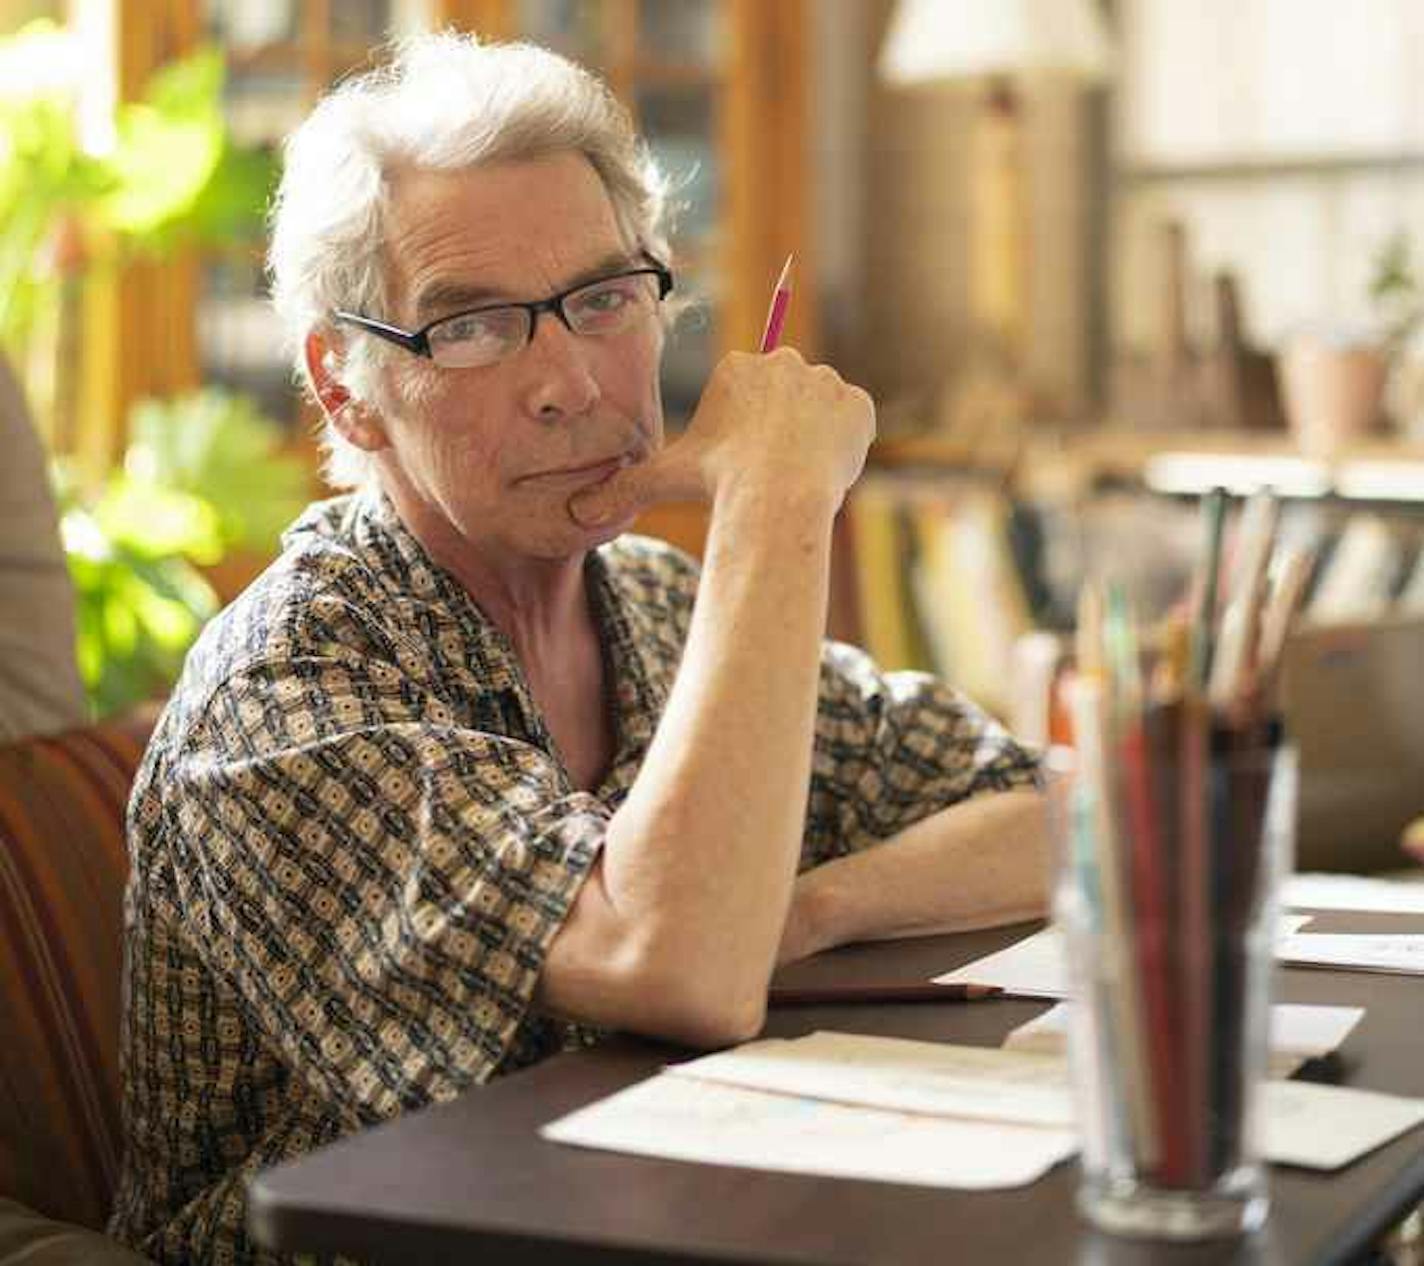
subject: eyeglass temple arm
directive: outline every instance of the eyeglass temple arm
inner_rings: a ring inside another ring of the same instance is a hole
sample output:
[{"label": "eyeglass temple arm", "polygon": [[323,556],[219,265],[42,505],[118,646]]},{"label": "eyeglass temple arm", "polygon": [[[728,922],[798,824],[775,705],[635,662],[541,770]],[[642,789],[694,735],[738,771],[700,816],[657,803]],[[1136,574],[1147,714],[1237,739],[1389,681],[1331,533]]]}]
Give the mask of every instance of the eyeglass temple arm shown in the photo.
[{"label": "eyeglass temple arm", "polygon": [[424,331],[411,332],[378,320],[347,311],[336,311],[332,315],[335,322],[354,325],[400,346],[413,353],[427,357],[431,355],[428,337]]}]

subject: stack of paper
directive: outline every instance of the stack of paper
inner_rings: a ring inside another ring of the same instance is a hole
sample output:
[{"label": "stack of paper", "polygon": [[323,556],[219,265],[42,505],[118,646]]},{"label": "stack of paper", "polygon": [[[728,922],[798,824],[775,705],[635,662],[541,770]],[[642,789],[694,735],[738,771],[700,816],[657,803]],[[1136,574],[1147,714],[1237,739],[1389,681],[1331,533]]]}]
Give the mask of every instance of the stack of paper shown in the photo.
[{"label": "stack of paper", "polygon": [[[1077,1149],[1065,1063],[1061,1059],[1019,1052],[823,1032],[793,1041],[774,1039],[685,1063],[543,1127],[540,1134],[556,1142],[681,1160],[935,1186],[983,1189],[1027,1184]],[[1263,1097],[1263,1151],[1269,1160],[1324,1169],[1337,1168],[1424,1121],[1424,1101],[1309,1083],[1268,1082]]]},{"label": "stack of paper", "polygon": [[998,987],[1008,994],[1028,998],[1065,999],[1069,996],[1065,954],[1061,934],[1056,927],[1048,927],[1001,950],[934,978],[934,983],[980,984]]},{"label": "stack of paper", "polygon": [[1405,974],[1424,974],[1424,935],[1350,934],[1303,933],[1284,937],[1277,943],[1277,958],[1286,965],[1335,967],[1351,970]]},{"label": "stack of paper", "polygon": [[[1364,1008],[1293,1004],[1276,1004],[1272,1007],[1269,1037],[1269,1075],[1276,1078],[1288,1077],[1307,1060],[1328,1055],[1339,1047],[1364,1015]],[[1058,1057],[1065,1053],[1070,1003],[1062,1003],[1011,1032],[1005,1040],[1005,1049]]]},{"label": "stack of paper", "polygon": [[1351,1088],[1292,1081],[1273,1081],[1265,1083],[1262,1150],[1268,1161],[1331,1171],[1350,1163],[1424,1121],[1424,1100],[1404,1098]]},{"label": "stack of paper", "polygon": [[1042,1054],[819,1031],[796,1040],[767,1040],[667,1068],[669,1074],[822,1100],[949,1117],[1071,1127],[1073,1112],[1063,1059]]},{"label": "stack of paper", "polygon": [[[794,1042],[770,1040],[678,1066],[543,1127],[541,1135],[556,1142],[670,1159],[919,1185],[982,1190],[1026,1185],[1075,1152],[1077,1138],[1070,1127],[981,1119],[970,1085],[995,1098],[1005,1110],[1025,1087],[1024,1070],[1044,1066],[1037,1056],[1021,1056],[993,1075],[985,1059],[1001,1052],[822,1033]],[[1061,1066],[1051,1074],[1055,1082],[1037,1087],[1036,1101],[1044,1116],[1063,1122],[1070,1113]],[[803,1082],[818,1087],[818,1096],[785,1087]],[[908,1055],[886,1047],[924,1048]],[[918,1104],[916,1111],[899,1110],[906,1101]]]},{"label": "stack of paper", "polygon": [[[1274,953],[1277,961],[1288,966],[1327,966],[1353,970],[1424,975],[1424,934],[1340,934],[1299,932],[1311,916],[1282,915]],[[1050,926],[1002,950],[934,978],[935,983],[993,985],[1014,996],[1062,1000],[1069,997],[1065,954],[1060,931]]]},{"label": "stack of paper", "polygon": [[1403,913],[1424,913],[1424,882],[1409,880],[1396,880],[1345,874],[1307,873],[1292,876],[1285,883],[1284,902],[1292,908],[1304,908]]}]

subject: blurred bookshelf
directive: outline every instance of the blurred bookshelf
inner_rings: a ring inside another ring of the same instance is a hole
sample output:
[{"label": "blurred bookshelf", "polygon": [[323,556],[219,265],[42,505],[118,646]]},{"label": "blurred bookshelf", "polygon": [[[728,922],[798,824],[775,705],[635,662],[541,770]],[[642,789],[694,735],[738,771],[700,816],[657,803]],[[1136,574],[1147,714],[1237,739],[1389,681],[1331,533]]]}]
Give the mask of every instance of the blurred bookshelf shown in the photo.
[{"label": "blurred bookshelf", "polygon": [[1147,619],[1159,619],[1186,595],[1199,537],[1198,498],[1213,487],[1224,487],[1237,499],[1268,486],[1282,499],[1282,539],[1313,558],[1304,622],[1335,627],[1371,627],[1382,622],[1424,620],[1424,444],[1381,433],[1323,456],[1302,454],[1290,434],[1215,430],[1158,432],[1108,426],[1085,430],[990,431],[971,441],[940,434],[899,434],[876,441],[863,479],[848,499],[844,565],[854,589],[850,634],[886,668],[933,670],[1010,720],[1022,671],[1015,649],[1046,632],[1062,638],[1071,632],[1077,590],[1088,576],[1115,576]]},{"label": "blurred bookshelf", "polygon": [[[430,24],[427,0],[205,0],[202,36],[222,48],[226,65],[224,112],[235,142],[276,151],[325,90],[346,75],[370,64],[373,51],[391,37],[419,30]],[[196,316],[201,381],[244,392],[256,399],[267,414],[292,427],[295,441],[304,413],[267,296],[262,249],[235,248],[225,252],[209,252],[202,262]]]},{"label": "blurred bookshelf", "polygon": [[1157,493],[1196,496],[1220,485],[1238,496],[1267,485],[1286,498],[1330,498],[1424,506],[1424,443],[1382,436],[1341,448],[1327,456],[1304,456],[1287,432],[1210,430],[1175,432],[1153,432],[1106,426],[1072,431],[1015,432],[968,441],[933,434],[900,436],[878,440],[871,451],[870,466],[882,471],[977,475],[1000,481],[1011,479],[1029,491],[1072,493],[1107,485],[1139,486]]}]

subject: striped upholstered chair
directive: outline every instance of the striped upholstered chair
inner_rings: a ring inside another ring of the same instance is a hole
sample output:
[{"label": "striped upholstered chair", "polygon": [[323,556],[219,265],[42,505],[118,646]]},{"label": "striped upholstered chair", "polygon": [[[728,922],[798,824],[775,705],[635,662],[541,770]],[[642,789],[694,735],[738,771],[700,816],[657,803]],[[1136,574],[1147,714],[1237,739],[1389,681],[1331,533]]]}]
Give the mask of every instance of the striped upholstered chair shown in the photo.
[{"label": "striped upholstered chair", "polygon": [[0,746],[0,1051],[0,1263],[12,1249],[22,1261],[139,1261],[78,1228],[102,1229],[108,1213],[120,1156],[118,1037],[121,980],[122,896],[128,866],[123,823],[129,788],[155,718],[148,712],[119,721]]}]

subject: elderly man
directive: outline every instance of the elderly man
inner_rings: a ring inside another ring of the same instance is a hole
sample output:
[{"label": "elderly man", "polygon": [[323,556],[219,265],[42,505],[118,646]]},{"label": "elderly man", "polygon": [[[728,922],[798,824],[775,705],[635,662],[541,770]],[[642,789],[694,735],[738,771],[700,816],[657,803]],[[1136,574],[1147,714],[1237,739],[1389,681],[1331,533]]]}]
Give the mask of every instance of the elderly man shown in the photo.
[{"label": "elderly man", "polygon": [[[657,378],[670,276],[657,179],[618,107],[594,78],[549,52],[440,35],[406,44],[392,67],[346,84],[325,100],[290,141],[271,248],[276,302],[327,423],[334,472],[360,490],[311,510],[290,532],[283,557],[201,638],[160,726],[133,795],[125,1047],[127,1153],[114,1230],[161,1262],[262,1260],[243,1232],[244,1183],[257,1168],[617,1029],[704,1046],[756,1035],[775,963],[840,943],[1033,916],[1042,908],[1043,837],[1032,759],[964,698],[925,675],[884,675],[856,650],[822,643],[833,516],[861,467],[874,425],[869,398],[793,352],[731,356],[715,369],[687,431],[665,446]],[[658,542],[621,535],[643,505],[693,493],[711,504],[704,568]]]}]

